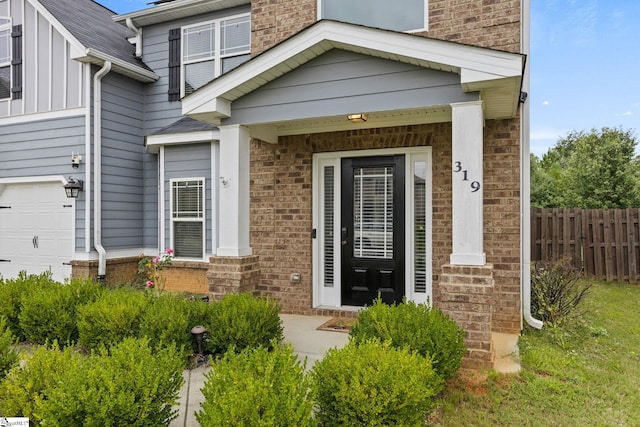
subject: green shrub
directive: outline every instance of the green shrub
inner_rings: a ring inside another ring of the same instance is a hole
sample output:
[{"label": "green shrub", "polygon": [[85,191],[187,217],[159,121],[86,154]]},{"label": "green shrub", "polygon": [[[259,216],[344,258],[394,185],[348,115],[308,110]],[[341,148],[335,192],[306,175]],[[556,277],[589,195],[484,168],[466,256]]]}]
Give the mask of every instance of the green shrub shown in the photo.
[{"label": "green shrub", "polygon": [[299,362],[291,346],[282,348],[276,347],[271,351],[263,347],[247,349],[239,353],[227,352],[206,375],[206,381],[202,391],[205,400],[195,417],[202,427],[225,426],[274,426],[282,427],[315,426],[312,415],[313,402],[309,394],[310,382],[305,373],[305,365]]},{"label": "green shrub", "polygon": [[[81,356],[75,353],[71,346],[60,352],[57,343],[53,343],[52,347],[39,346],[23,366],[14,367],[0,384],[0,414],[7,416],[13,416],[17,415],[29,418],[34,425],[39,425],[43,422],[42,405],[48,398],[49,393],[61,384],[62,374],[66,372],[77,372],[77,365],[82,363]],[[64,402],[70,404],[73,402]]]},{"label": "green shrub", "polygon": [[580,281],[581,272],[575,268],[569,258],[553,262],[537,262],[533,264],[531,274],[531,304],[532,312],[537,314],[541,320],[557,326],[566,319],[583,315],[584,311],[580,309],[580,305],[588,295],[591,283]]},{"label": "green shrub", "polygon": [[28,296],[22,299],[22,308],[19,318],[20,326],[26,339],[34,343],[42,344],[56,340],[63,345],[78,341],[77,316],[77,308],[80,306],[96,299],[101,291],[100,286],[92,281],[82,280],[75,280],[68,284],[55,284],[37,288],[30,292]]},{"label": "green shrub", "polygon": [[48,391],[48,399],[41,405],[42,415],[48,425],[59,426],[168,426],[171,421],[177,417],[177,411],[173,406],[177,404],[179,391],[184,381],[182,375],[183,363],[179,353],[174,346],[156,350],[151,347],[148,339],[127,338],[107,350],[103,349],[83,360],[82,366],[61,373],[58,386]]},{"label": "green shrub", "polygon": [[168,347],[174,345],[182,352],[186,352],[190,355],[192,348],[192,339],[190,331],[195,324],[190,324],[190,305],[200,303],[193,301],[187,301],[182,297],[167,293],[161,295],[156,297],[149,297],[149,302],[140,320],[139,331],[138,333],[139,337],[148,337],[150,342],[154,348]]},{"label": "green shrub", "polygon": [[360,312],[358,320],[351,328],[350,335],[355,343],[361,343],[371,339],[377,339],[382,342],[390,341],[393,346],[399,348],[407,346],[411,350],[431,359],[435,372],[445,380],[450,379],[459,369],[466,350],[464,343],[464,331],[451,319],[440,310],[425,304],[418,304],[405,300],[402,304],[392,305],[385,305],[379,297],[373,305]]},{"label": "green shrub", "polygon": [[406,348],[400,349],[392,347],[390,343],[383,344],[377,341],[366,341],[357,345],[352,341],[341,349],[331,349],[321,361],[317,362],[312,371],[314,391],[317,404],[317,419],[323,427],[346,426],[421,426],[434,407],[434,397],[442,390],[443,380],[435,373],[430,361],[417,353],[412,353]]},{"label": "green shrub", "polygon": [[19,414],[28,418],[36,425],[59,426],[167,426],[178,414],[172,407],[177,403],[178,393],[183,383],[182,361],[175,347],[153,350],[146,339],[127,338],[108,350],[104,349],[87,357],[74,352],[71,346],[60,352],[56,344],[51,348],[39,347],[23,367],[13,369],[0,386],[0,414]]},{"label": "green shrub", "polygon": [[206,350],[212,353],[221,354],[233,348],[237,351],[258,346],[268,347],[274,343],[280,343],[283,339],[283,329],[279,316],[279,309],[275,303],[263,298],[257,298],[247,293],[228,294],[221,300],[212,304],[204,325],[208,331],[208,340],[206,344]]},{"label": "green shrub", "polygon": [[8,328],[5,317],[0,316],[0,383],[9,370],[18,363],[19,359],[18,355],[14,347],[16,340],[14,336]]},{"label": "green shrub", "polygon": [[140,319],[149,300],[143,293],[133,289],[120,288],[102,293],[97,300],[78,307],[78,344],[86,349],[96,349],[103,345],[109,346],[117,343],[128,337],[138,336]]},{"label": "green shrub", "polygon": [[36,275],[27,275],[26,272],[20,272],[17,279],[4,279],[0,280],[0,301],[2,304],[2,313],[7,317],[7,326],[15,337],[19,340],[23,340],[25,336],[20,326],[19,319],[22,301],[27,298],[32,291],[54,284],[51,271]]}]

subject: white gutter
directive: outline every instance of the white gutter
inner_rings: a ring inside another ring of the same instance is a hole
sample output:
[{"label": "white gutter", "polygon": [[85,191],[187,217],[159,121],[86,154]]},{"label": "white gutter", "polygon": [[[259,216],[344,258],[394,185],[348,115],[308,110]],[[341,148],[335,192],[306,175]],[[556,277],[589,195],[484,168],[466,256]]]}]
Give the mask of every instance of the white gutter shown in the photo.
[{"label": "white gutter", "polygon": [[[523,317],[527,324],[537,329],[541,329],[544,323],[531,315],[531,279],[530,275],[531,253],[530,249],[531,239],[530,200],[530,103],[526,100],[521,106],[521,145],[520,149],[521,161],[521,235],[521,286],[522,308]],[[530,0],[521,0],[521,51],[530,59]],[[523,72],[523,81],[522,90],[528,94],[530,90],[530,61]]]},{"label": "white gutter", "polygon": [[102,79],[111,69],[111,62],[106,61],[101,69],[95,74],[93,79],[94,113],[93,117],[94,121],[94,220],[94,246],[97,251],[99,256],[98,273],[98,278],[101,279],[105,277],[106,273],[106,251],[102,245],[101,202],[101,141],[102,137],[101,132],[101,112],[102,104],[101,97]]},{"label": "white gutter", "polygon": [[86,63],[82,65],[85,73],[85,80],[84,84],[85,90],[85,102],[84,104],[86,109],[85,116],[85,178],[84,187],[86,196],[85,205],[85,252],[90,252],[91,248],[91,197],[92,193],[91,180],[91,170],[92,166],[91,155],[91,147],[92,143],[91,130],[91,64]]},{"label": "white gutter", "polygon": [[126,25],[130,30],[134,32],[135,36],[130,39],[136,47],[135,52],[135,58],[142,58],[142,30],[134,25],[131,18],[126,18]]}]

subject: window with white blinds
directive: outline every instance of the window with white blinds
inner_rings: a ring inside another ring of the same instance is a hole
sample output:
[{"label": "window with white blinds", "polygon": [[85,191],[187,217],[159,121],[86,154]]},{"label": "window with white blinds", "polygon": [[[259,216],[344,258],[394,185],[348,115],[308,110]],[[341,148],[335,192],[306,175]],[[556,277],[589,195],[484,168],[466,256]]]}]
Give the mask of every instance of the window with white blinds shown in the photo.
[{"label": "window with white blinds", "polygon": [[428,0],[402,0],[401,6],[393,5],[387,0],[318,0],[319,6],[319,19],[329,19],[397,31],[414,31],[427,29]]},{"label": "window with white blinds", "polygon": [[323,207],[323,222],[324,238],[323,242],[324,256],[324,287],[334,287],[335,262],[334,239],[335,214],[334,213],[335,206],[334,199],[334,187],[335,183],[334,174],[334,166],[324,166]]},{"label": "window with white blinds", "polygon": [[413,217],[414,259],[414,292],[421,293],[425,293],[427,288],[427,270],[426,247],[426,230],[427,226],[426,221],[426,162],[422,161],[415,161],[413,164]]},{"label": "window with white blinds", "polygon": [[389,259],[393,258],[393,167],[363,167],[354,169],[354,242],[353,249],[355,258],[372,258]]},{"label": "window with white blinds", "polygon": [[250,13],[227,18],[219,19],[183,28],[182,46],[183,78],[183,94],[188,95],[221,74],[231,70],[250,58]]},{"label": "window with white blinds", "polygon": [[203,257],[204,225],[204,179],[191,179],[187,180],[171,180],[171,214],[173,234],[173,248],[175,252],[175,256],[181,258],[195,258],[199,259]]}]

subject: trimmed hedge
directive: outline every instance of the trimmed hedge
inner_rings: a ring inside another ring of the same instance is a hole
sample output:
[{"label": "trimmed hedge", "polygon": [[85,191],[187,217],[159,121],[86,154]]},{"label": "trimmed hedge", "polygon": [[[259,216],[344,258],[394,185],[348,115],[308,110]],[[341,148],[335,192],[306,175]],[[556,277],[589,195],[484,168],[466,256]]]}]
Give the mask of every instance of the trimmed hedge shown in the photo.
[{"label": "trimmed hedge", "polygon": [[239,353],[227,352],[206,375],[206,381],[202,392],[205,398],[200,411],[196,413],[196,419],[202,427],[225,426],[267,426],[290,427],[318,426],[312,416],[313,402],[309,394],[310,380],[305,375],[305,365],[299,362],[292,348],[288,346],[283,348],[275,347],[271,352],[263,347],[245,350]]},{"label": "trimmed hedge", "polygon": [[14,347],[16,341],[15,337],[7,327],[6,317],[0,315],[0,383],[9,370],[18,363],[19,359],[18,355]]},{"label": "trimmed hedge", "polygon": [[433,409],[435,396],[440,392],[443,386],[443,381],[435,372],[429,359],[405,348],[400,349],[392,347],[389,342],[369,341],[361,342],[358,346],[352,341],[343,348],[330,350],[321,361],[317,362],[312,372],[315,396],[317,403],[317,419],[323,427],[351,426],[356,427],[391,426],[421,426]]},{"label": "trimmed hedge", "polygon": [[25,336],[19,322],[19,317],[22,307],[22,301],[27,299],[30,293],[37,289],[46,288],[57,283],[53,281],[51,272],[46,272],[39,274],[34,274],[28,275],[24,272],[20,272],[17,279],[0,279],[0,300],[2,303],[2,313],[7,319],[7,325],[9,329],[16,338],[21,341],[25,339]]},{"label": "trimmed hedge", "polygon": [[205,326],[208,331],[208,339],[205,343],[205,349],[209,352],[215,354],[222,354],[231,349],[239,352],[247,348],[268,347],[281,343],[283,339],[283,329],[279,315],[279,308],[275,303],[267,299],[256,297],[248,293],[228,294],[219,301],[212,304],[205,321]]},{"label": "trimmed hedge", "polygon": [[119,342],[128,337],[134,337],[138,335],[141,318],[149,302],[149,298],[144,293],[128,288],[118,288],[102,294],[99,299],[79,307],[77,324],[78,332],[78,344],[85,349],[98,349],[102,345],[110,346]]},{"label": "trimmed hedge", "polygon": [[406,347],[432,360],[434,370],[445,380],[450,379],[459,369],[466,350],[464,343],[464,331],[450,318],[438,309],[426,304],[418,304],[405,300],[402,304],[392,305],[384,304],[379,297],[373,305],[360,312],[358,320],[351,328],[350,335],[355,344],[359,344],[375,338],[382,342],[390,341],[393,346],[399,348]]},{"label": "trimmed hedge", "polygon": [[90,281],[76,280],[64,285],[52,284],[34,289],[22,299],[22,308],[18,317],[20,326],[26,339],[37,344],[44,344],[56,340],[63,345],[68,345],[78,341],[77,314],[78,307],[98,298],[102,291],[99,285]]},{"label": "trimmed hedge", "polygon": [[183,362],[174,347],[153,351],[147,339],[126,338],[116,345],[85,357],[76,352],[70,347],[60,351],[56,343],[52,348],[39,347],[23,367],[13,369],[0,386],[0,414],[20,414],[38,425],[65,426],[167,426],[178,414],[172,407],[177,403],[178,393],[184,381],[182,376]]}]

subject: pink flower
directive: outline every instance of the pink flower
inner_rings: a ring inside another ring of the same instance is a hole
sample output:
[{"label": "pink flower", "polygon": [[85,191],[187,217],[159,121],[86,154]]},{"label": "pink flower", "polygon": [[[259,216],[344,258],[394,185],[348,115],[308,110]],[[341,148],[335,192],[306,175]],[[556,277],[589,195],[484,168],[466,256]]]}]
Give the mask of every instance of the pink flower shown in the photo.
[{"label": "pink flower", "polygon": [[167,253],[165,254],[172,255],[174,252],[175,251],[171,248],[167,248],[165,252]]},{"label": "pink flower", "polygon": [[158,264],[159,260],[159,256],[158,258],[157,256],[152,260],[153,264]]},{"label": "pink flower", "polygon": [[154,282],[152,281],[147,281],[146,283],[146,287],[151,288],[154,286]]}]

